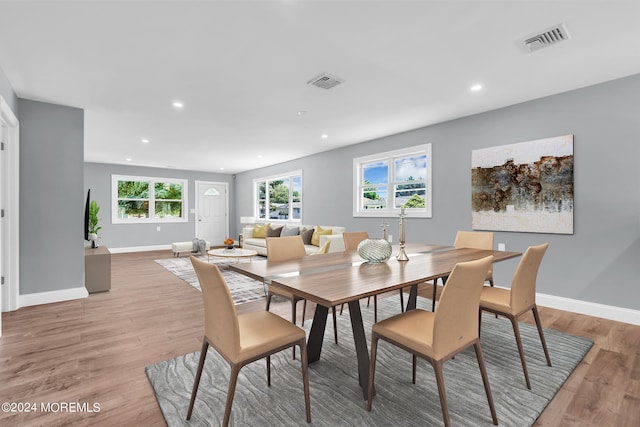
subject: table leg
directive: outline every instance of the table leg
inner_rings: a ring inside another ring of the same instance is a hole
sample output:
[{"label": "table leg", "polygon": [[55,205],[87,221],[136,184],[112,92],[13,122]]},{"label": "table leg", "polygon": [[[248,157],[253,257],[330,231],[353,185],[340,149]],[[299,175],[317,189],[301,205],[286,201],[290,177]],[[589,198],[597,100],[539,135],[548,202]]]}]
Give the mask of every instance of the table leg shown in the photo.
[{"label": "table leg", "polygon": [[361,313],[359,299],[348,303],[357,356],[359,380],[363,393],[364,399],[367,400],[370,361],[369,354]]},{"label": "table leg", "polygon": [[320,358],[324,335],[328,313],[328,308],[320,305],[316,305],[315,313],[309,334],[307,346],[308,362],[312,363],[319,360]]},{"label": "table leg", "polygon": [[417,300],[417,284],[415,284],[411,286],[409,297],[407,303],[406,310],[404,311],[412,310],[416,308]]}]

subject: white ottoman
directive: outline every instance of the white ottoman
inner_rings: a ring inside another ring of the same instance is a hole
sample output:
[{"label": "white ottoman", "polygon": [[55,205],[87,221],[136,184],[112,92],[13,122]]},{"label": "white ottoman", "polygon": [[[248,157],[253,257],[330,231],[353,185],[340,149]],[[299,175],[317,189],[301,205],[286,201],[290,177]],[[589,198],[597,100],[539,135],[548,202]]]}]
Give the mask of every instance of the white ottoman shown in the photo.
[{"label": "white ottoman", "polygon": [[[172,243],[172,247],[173,255],[177,257],[181,255],[179,254],[185,252],[189,253],[193,252],[193,244],[192,240],[187,242],[176,242]],[[206,250],[210,250],[210,244],[208,241],[204,241],[206,242]]]}]

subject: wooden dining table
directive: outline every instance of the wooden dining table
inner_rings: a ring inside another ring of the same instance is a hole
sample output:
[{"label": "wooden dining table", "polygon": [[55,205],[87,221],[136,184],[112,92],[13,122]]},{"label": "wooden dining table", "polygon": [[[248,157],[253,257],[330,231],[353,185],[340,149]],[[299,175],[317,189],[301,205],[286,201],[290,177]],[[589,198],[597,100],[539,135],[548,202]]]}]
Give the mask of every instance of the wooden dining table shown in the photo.
[{"label": "wooden dining table", "polygon": [[464,248],[458,249],[448,246],[416,244],[405,249],[409,256],[409,261],[397,261],[394,256],[389,261],[382,263],[366,263],[354,252],[342,252],[306,257],[299,260],[274,263],[267,262],[236,264],[229,268],[259,280],[270,280],[270,286],[282,288],[295,295],[317,304],[308,339],[308,362],[313,363],[320,359],[326,322],[329,309],[344,304],[348,304],[357,358],[359,380],[365,400],[367,395],[369,364],[369,354],[359,300],[371,296],[410,287],[410,291],[406,309],[412,309],[416,307],[418,284],[449,275],[457,263],[476,260],[493,254],[495,263],[517,257],[522,253]]}]

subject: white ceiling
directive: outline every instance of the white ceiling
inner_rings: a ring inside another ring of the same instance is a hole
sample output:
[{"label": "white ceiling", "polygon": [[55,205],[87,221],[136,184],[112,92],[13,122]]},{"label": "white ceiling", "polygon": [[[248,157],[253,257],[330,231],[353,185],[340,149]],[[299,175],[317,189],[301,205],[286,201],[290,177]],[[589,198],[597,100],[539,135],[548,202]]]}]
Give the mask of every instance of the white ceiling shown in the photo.
[{"label": "white ceiling", "polygon": [[[606,81],[640,72],[640,1],[454,1],[340,1],[318,0],[204,1],[0,1],[0,64],[19,97],[85,109],[85,161],[152,166],[229,173],[236,173],[432,124]],[[520,40],[564,22],[572,39],[532,53],[525,52]],[[306,84],[323,71],[347,81],[329,91]],[[181,111],[171,106],[175,99],[185,103]],[[472,84],[483,84],[482,92],[470,92]]]}]

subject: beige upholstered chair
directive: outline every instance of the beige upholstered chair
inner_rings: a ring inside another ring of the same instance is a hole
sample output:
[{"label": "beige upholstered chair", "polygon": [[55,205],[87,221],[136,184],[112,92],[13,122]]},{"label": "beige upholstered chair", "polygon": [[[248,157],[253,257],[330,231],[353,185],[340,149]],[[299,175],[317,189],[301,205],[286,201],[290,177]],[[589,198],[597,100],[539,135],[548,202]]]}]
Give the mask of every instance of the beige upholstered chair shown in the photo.
[{"label": "beige upholstered chair", "polygon": [[515,272],[510,289],[495,288],[485,286],[482,291],[480,302],[480,311],[488,311],[509,318],[512,324],[521,361],[523,369],[527,387],[531,388],[518,325],[518,317],[531,309],[533,313],[548,367],[551,363],[538,312],[535,300],[537,274],[543,257],[548,247],[548,242],[542,245],[529,247],[525,252]]},{"label": "beige upholstered chair", "polygon": [[273,313],[262,311],[238,315],[229,290],[221,274],[216,266],[191,256],[191,260],[201,286],[205,310],[205,333],[187,416],[188,421],[191,417],[200,380],[208,348],[211,345],[229,364],[231,369],[223,423],[223,427],[228,425],[239,371],[247,364],[266,357],[267,369],[267,382],[270,387],[270,356],[289,347],[300,346],[303,383],[307,423],[311,421],[307,360],[306,338],[305,331]]},{"label": "beige upholstered chair", "polygon": [[[266,237],[267,259],[271,261],[285,261],[304,258],[306,255],[304,244],[300,235],[295,236],[275,237]],[[304,320],[306,313],[306,309],[307,303],[306,299],[298,297],[283,289],[270,287],[267,295],[266,310],[268,311],[270,307],[272,296],[277,295],[290,300],[292,305],[292,323],[296,324],[296,309],[298,301],[303,301],[302,325],[304,325]],[[335,308],[334,310],[334,335],[337,344],[337,326],[335,323]],[[295,347],[292,354],[295,359]]]},{"label": "beige upholstered chair", "polygon": [[443,363],[469,347],[474,346],[494,425],[498,423],[484,361],[478,333],[478,312],[480,295],[486,275],[493,261],[493,255],[479,260],[461,263],[455,266],[443,291],[438,309],[435,313],[420,309],[410,310],[387,319],[373,325],[371,344],[371,359],[369,377],[367,410],[371,411],[373,395],[377,348],[379,339],[387,341],[413,354],[413,380],[415,384],[415,372],[416,356],[426,359],[433,366],[439,393],[444,422],[446,426],[450,425],[443,373]]},{"label": "beige upholstered chair", "polygon": [[[494,244],[494,232],[488,232],[458,231],[454,241],[454,246],[456,249],[465,248],[482,249],[493,250]],[[432,311],[434,311],[436,302],[437,279],[435,279],[433,288]],[[493,286],[493,271],[491,267],[485,280],[488,280],[491,286]],[[443,286],[448,278],[441,278]]]}]

